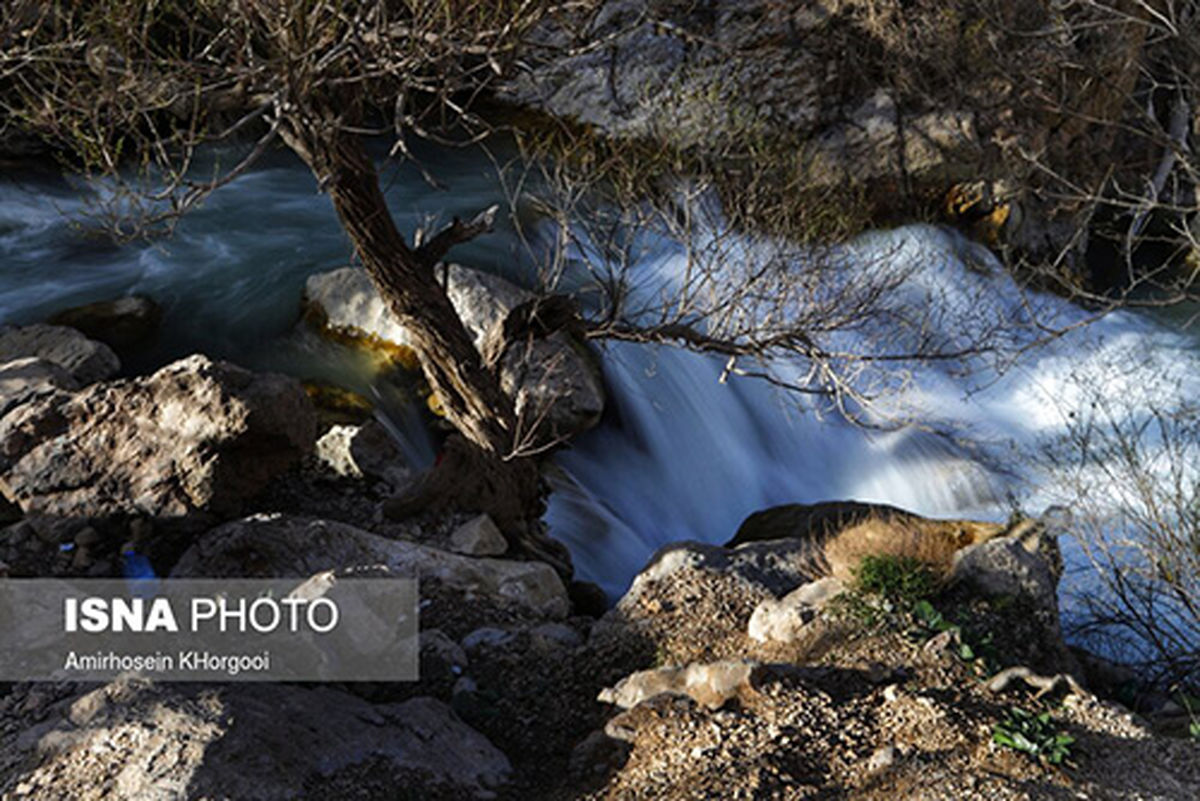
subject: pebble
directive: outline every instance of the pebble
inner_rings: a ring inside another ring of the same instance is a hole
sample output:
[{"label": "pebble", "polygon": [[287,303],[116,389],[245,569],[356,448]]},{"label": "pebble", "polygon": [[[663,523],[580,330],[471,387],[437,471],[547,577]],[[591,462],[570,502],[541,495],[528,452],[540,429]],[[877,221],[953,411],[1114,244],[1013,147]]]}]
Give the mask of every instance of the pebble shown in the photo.
[{"label": "pebble", "polygon": [[868,762],[868,768],[871,773],[880,773],[889,769],[895,765],[899,757],[899,752],[895,745],[888,745],[879,748],[873,753]]}]

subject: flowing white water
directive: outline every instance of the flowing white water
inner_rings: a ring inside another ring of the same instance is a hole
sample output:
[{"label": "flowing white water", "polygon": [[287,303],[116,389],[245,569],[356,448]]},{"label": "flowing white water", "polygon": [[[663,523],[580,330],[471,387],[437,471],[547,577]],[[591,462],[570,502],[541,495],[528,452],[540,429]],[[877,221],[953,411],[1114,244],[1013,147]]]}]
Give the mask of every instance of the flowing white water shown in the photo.
[{"label": "flowing white water", "polygon": [[[747,514],[773,504],[848,498],[889,503],[929,515],[1003,517],[1014,500],[1035,513],[1056,498],[1028,458],[1046,441],[1062,434],[1072,412],[1089,402],[1086,389],[1099,386],[1145,407],[1177,408],[1200,390],[1200,347],[1147,317],[1118,313],[1042,348],[1033,349],[1000,375],[985,369],[965,378],[946,366],[920,368],[890,406],[954,437],[914,429],[874,432],[804,410],[766,385],[745,378],[719,384],[720,361],[667,348],[612,343],[602,349],[610,407],[603,424],[556,457],[555,492],[546,517],[555,535],[570,545],[579,573],[618,595],[657,547],[683,538],[723,543]],[[105,246],[74,231],[60,211],[80,208],[72,188],[44,177],[0,182],[0,321],[24,323],[42,319],[60,308],[132,292],[148,293],[166,306],[165,334],[131,369],[142,369],[198,350],[260,368],[336,380],[361,391],[369,389],[365,366],[354,364],[345,351],[294,331],[305,276],[346,262],[350,251],[327,202],[304,169],[283,158],[223,189],[183,223],[174,239],[153,245]],[[912,275],[894,301],[936,307],[944,335],[1035,311],[1062,326],[1085,314],[1057,297],[1024,297],[985,252],[938,228],[915,226],[865,237],[855,245],[864,259],[887,258]],[[428,211],[467,216],[502,198],[490,163],[475,154],[440,156],[437,174],[453,191],[431,190],[412,173],[402,173],[387,194],[403,229],[411,231]],[[503,230],[456,250],[455,260],[520,279],[523,272],[512,233]]]},{"label": "flowing white water", "polygon": [[[975,358],[972,372],[964,376],[959,363],[915,367],[904,389],[886,400],[887,411],[922,424],[880,432],[800,409],[795,399],[750,378],[720,383],[721,361],[669,349],[620,344],[606,347],[604,363],[616,413],[557,459],[563,471],[548,517],[555,531],[572,546],[582,573],[619,595],[635,566],[643,563],[656,548],[679,539],[725,542],[748,513],[774,504],[844,499],[889,503],[931,516],[1004,519],[1015,506],[1035,515],[1064,498],[1042,469],[1043,454],[1091,402],[1096,387],[1135,410],[1179,409],[1200,391],[1200,355],[1195,338],[1172,332],[1152,319],[1130,313],[1114,314],[1040,346],[1036,329],[1016,324],[1033,316],[1042,323],[1064,329],[1088,319],[1088,313],[1058,297],[1023,294],[987,252],[945,229],[914,226],[865,236],[853,245],[861,260],[888,259],[908,277],[893,301],[928,309],[947,338],[988,325],[1005,325],[1010,348],[1031,347],[998,367]],[[844,334],[842,344],[868,350],[891,344],[872,331]]]}]

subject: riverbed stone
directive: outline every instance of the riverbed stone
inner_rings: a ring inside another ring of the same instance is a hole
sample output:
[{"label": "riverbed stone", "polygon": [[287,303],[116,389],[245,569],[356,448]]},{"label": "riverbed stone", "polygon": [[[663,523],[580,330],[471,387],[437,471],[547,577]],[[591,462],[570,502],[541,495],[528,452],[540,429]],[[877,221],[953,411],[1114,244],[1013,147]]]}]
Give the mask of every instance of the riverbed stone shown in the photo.
[{"label": "riverbed stone", "polygon": [[[397,345],[412,347],[411,336],[405,327],[396,319],[364,269],[350,266],[309,276],[305,286],[305,302],[318,311],[325,325],[350,335],[364,338],[371,337]],[[480,345],[488,331],[518,305],[532,298],[531,294],[499,277],[454,264],[445,265],[448,296],[476,345]]]},{"label": "riverbed stone", "polygon": [[513,399],[518,417],[538,430],[537,445],[544,446],[595,426],[599,421],[604,409],[604,393],[601,378],[590,358],[566,333],[558,331],[545,338],[512,343],[501,362],[501,383],[503,388]]},{"label": "riverbed stone", "polygon": [[1053,559],[1047,556],[1047,552],[1058,553],[1050,537],[1039,531],[1033,531],[1029,537],[1006,537],[966,548],[957,553],[951,578],[985,597],[1018,597],[1024,599],[1057,627],[1058,615],[1057,587],[1058,577],[1055,573]]},{"label": "riverbed stone", "polygon": [[0,491],[27,513],[81,518],[120,515],[179,518],[195,514],[235,515],[246,501],[311,449],[315,434],[315,412],[297,381],[280,375],[252,373],[239,367],[197,355],[173,363],[148,376],[92,385],[76,393],[58,391],[13,409],[0,420]]},{"label": "riverbed stone", "polygon": [[185,685],[155,684],[139,679],[124,679],[41,706],[40,713],[17,716],[0,734],[0,791],[7,797],[110,799],[236,798],[251,801],[279,801],[300,797],[344,797],[346,788],[369,782],[385,782],[418,793],[472,797],[503,785],[512,770],[507,758],[481,734],[466,725],[443,703],[427,696],[390,704],[373,704],[335,688],[266,684]]},{"label": "riverbed stone", "polygon": [[25,326],[0,326],[0,362],[33,357],[57,364],[65,370],[82,386],[109,378],[120,370],[120,361],[109,346],[91,339],[73,328],[57,325],[36,324]]},{"label": "riverbed stone", "polygon": [[157,332],[163,320],[163,308],[147,295],[136,294],[114,299],[104,300],[63,310],[49,318],[50,324],[70,327],[121,352],[145,345]]},{"label": "riverbed stone", "polygon": [[[560,330],[545,337],[510,344],[499,364],[502,387],[511,396],[527,430],[536,432],[528,445],[541,448],[596,425],[604,408],[603,380],[585,347]],[[310,276],[306,284],[305,302],[323,326],[335,334],[389,347],[411,348],[413,338],[390,311],[363,268],[347,267]],[[481,349],[512,311],[535,297],[529,292],[497,276],[451,263],[445,266],[446,293],[477,348]]]},{"label": "riverbed stone", "polygon": [[566,590],[556,571],[545,563],[468,557],[411,542],[385,538],[342,523],[277,514],[258,514],[223,525],[198,538],[180,558],[171,575],[178,577],[308,577],[326,570],[343,571],[356,568],[382,566],[395,576],[431,579],[462,593],[464,599],[508,606],[545,618],[564,618],[570,610]]}]

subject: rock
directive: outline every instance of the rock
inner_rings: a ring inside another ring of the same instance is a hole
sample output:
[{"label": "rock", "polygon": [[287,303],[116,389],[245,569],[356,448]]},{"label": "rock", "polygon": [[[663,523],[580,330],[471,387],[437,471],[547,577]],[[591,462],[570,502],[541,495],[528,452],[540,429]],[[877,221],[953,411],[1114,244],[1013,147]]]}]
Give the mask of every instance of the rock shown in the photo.
[{"label": "rock", "polygon": [[819,540],[871,518],[900,519],[916,519],[918,516],[897,507],[853,501],[834,501],[812,504],[785,504],[754,512],[741,523],[734,537],[725,546],[732,547],[751,542],[793,538]]},{"label": "rock", "polygon": [[[585,350],[562,331],[509,346],[501,360],[500,371],[502,386],[510,394],[528,428],[537,428],[536,445],[541,446],[594,426],[603,410],[604,397],[602,380]],[[308,277],[305,294],[307,304],[324,327],[336,334],[395,348],[412,348],[412,337],[392,314],[363,269],[348,267]],[[490,333],[501,325],[513,310],[533,299],[532,294],[496,276],[453,264],[447,266],[447,295],[477,347],[482,351]]]},{"label": "rock", "polygon": [[598,423],[604,408],[604,393],[602,383],[588,356],[577,351],[570,337],[560,330],[546,338],[512,344],[501,361],[501,381],[503,389],[513,398],[518,416],[538,429],[540,444],[565,439]]},{"label": "rock", "polygon": [[10,361],[0,366],[0,417],[23,403],[52,393],[56,390],[73,391],[79,389],[79,384],[67,370],[58,364],[41,358],[31,357]]},{"label": "rock", "polygon": [[821,566],[814,559],[814,550],[811,543],[796,540],[746,544],[733,549],[693,542],[675,543],[660,549],[632,582],[630,588],[617,604],[617,609],[625,609],[633,605],[645,590],[678,574],[700,572],[719,574],[731,580],[779,595],[786,594],[800,585],[820,576]]},{"label": "rock", "polygon": [[757,606],[749,621],[748,633],[751,638],[759,642],[794,643],[805,637],[811,630],[810,626],[826,603],[844,589],[842,582],[836,578],[828,577],[801,586],[780,600],[766,599]]},{"label": "rock", "polygon": [[118,351],[124,351],[142,346],[157,333],[163,319],[163,311],[160,305],[148,296],[136,294],[116,299],[96,302],[64,310],[53,315],[49,320],[51,324],[71,327],[91,338],[105,344]]},{"label": "rock", "polygon": [[[832,186],[846,178],[900,182],[902,178],[940,183],[967,165],[978,165],[980,141],[972,113],[951,108],[948,97],[933,113],[911,103],[901,104],[882,86],[856,79],[864,59],[875,53],[867,31],[859,31],[859,41],[841,39],[853,23],[844,19],[837,35],[821,29],[837,11],[810,9],[788,20],[776,4],[758,0],[737,0],[664,8],[642,0],[605,3],[605,10],[576,30],[550,20],[541,35],[550,44],[545,59],[516,74],[500,93],[507,99],[621,138],[642,139],[670,148],[742,150],[747,142],[781,137],[803,151],[806,185]],[[697,38],[681,31],[706,31]],[[798,33],[801,27],[813,30],[811,36]],[[560,47],[569,36],[572,47]],[[846,47],[856,52],[847,59]]]},{"label": "rock", "polygon": [[357,338],[374,339],[399,345],[411,346],[408,331],[396,320],[375,288],[365,270],[353,267],[345,267],[333,271],[311,275],[306,281],[304,293],[305,303],[323,325],[341,334]]},{"label": "rock", "polygon": [[80,530],[75,534],[74,541],[75,545],[81,547],[92,547],[100,544],[103,540],[102,535],[91,526],[87,526]]},{"label": "rock", "polygon": [[1056,621],[1058,617],[1057,580],[1052,563],[1043,553],[1047,541],[1044,536],[1036,535],[1023,541],[1017,537],[1005,537],[965,548],[956,555],[951,579],[989,597],[1008,596],[1023,597]]},{"label": "rock", "polygon": [[665,667],[637,672],[623,679],[614,687],[602,690],[597,697],[599,701],[616,705],[624,709],[630,709],[650,698],[663,694],[686,695],[701,705],[716,710],[737,694],[739,689],[748,685],[753,672],[758,666],[757,662],[731,660],[707,664],[694,663],[684,667]]},{"label": "rock", "polygon": [[500,649],[514,642],[517,636],[512,632],[492,627],[482,627],[471,632],[462,639],[462,646],[469,655],[485,649]]},{"label": "rock", "polygon": [[449,543],[450,550],[462,554],[473,556],[500,556],[508,549],[508,544],[499,530],[487,514],[482,514],[459,526],[451,535]]},{"label": "rock", "polygon": [[740,656],[745,653],[748,623],[759,603],[778,598],[821,575],[821,564],[809,542],[793,540],[750,544],[730,549],[690,541],[663,547],[634,579],[627,593],[591,628],[590,639],[600,648],[611,641],[624,647],[652,642],[657,659],[679,665]]},{"label": "rock", "polygon": [[507,758],[483,736],[460,721],[444,703],[425,697],[379,706],[333,688],[267,684],[155,685],[139,680],[121,680],[53,705],[45,721],[0,734],[6,756],[0,776],[0,791],[43,798],[104,799],[232,798],[269,801],[306,797],[345,797],[344,787],[384,782],[414,792],[452,792],[464,798],[504,784],[511,770]]},{"label": "rock", "polygon": [[8,326],[0,329],[0,363],[32,357],[57,364],[69,373],[76,382],[85,385],[106,379],[116,374],[120,368],[119,359],[107,345],[90,339],[73,328],[41,324],[20,327]]},{"label": "rock", "polygon": [[235,366],[196,355],[168,365],[150,376],[94,385],[72,395],[60,391],[19,407],[0,419],[0,490],[26,512],[81,518],[123,514],[177,519],[198,512],[222,515],[237,514],[243,502],[310,450],[315,436],[315,415],[305,394],[294,380],[275,374],[255,374]]},{"label": "rock", "polygon": [[385,482],[392,492],[398,492],[410,481],[412,474],[405,464],[404,457],[384,427],[376,421],[372,420],[359,425],[335,425],[316,441],[315,456],[320,464],[337,476],[356,479],[369,479]]},{"label": "rock", "polygon": [[575,579],[571,581],[568,587],[568,591],[575,614],[598,618],[605,614],[609,607],[608,595],[597,583]]},{"label": "rock", "polygon": [[607,773],[621,763],[627,757],[629,750],[628,743],[612,738],[602,729],[593,732],[573,748],[567,767],[573,775],[582,778],[589,778]]},{"label": "rock", "polygon": [[532,642],[550,650],[561,648],[575,648],[583,645],[583,638],[574,628],[562,623],[551,622],[538,625],[528,631]]},{"label": "rock", "polygon": [[432,579],[464,592],[468,600],[474,598],[520,609],[548,618],[563,618],[570,610],[565,587],[553,568],[543,563],[467,557],[408,542],[389,539],[337,522],[274,514],[257,515],[225,524],[203,535],[181,556],[171,575],[178,577],[307,577],[326,570],[342,570],[366,566],[383,566],[396,575]]},{"label": "rock", "polygon": [[314,455],[320,465],[337,476],[342,477],[359,479],[363,478],[363,473],[350,454],[350,442],[360,429],[357,425],[334,425],[315,442]]},{"label": "rock", "polygon": [[[305,300],[326,326],[344,334],[363,339],[373,339],[401,346],[412,347],[411,335],[393,315],[363,268],[345,267],[339,269],[310,276],[305,284]],[[447,294],[477,346],[481,344],[488,331],[514,308],[532,297],[529,293],[498,277],[450,263],[447,267]]]}]

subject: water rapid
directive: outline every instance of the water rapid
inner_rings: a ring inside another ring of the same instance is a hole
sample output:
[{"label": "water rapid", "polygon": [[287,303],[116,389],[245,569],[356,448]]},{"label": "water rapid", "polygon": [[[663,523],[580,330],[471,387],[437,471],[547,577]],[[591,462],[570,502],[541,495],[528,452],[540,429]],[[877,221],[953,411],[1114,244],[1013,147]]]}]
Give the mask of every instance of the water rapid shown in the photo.
[{"label": "water rapid", "polygon": [[[1120,312],[1023,354],[998,373],[992,365],[966,376],[947,366],[919,367],[889,405],[922,425],[883,431],[855,426],[750,378],[719,382],[723,362],[674,349],[614,342],[600,347],[610,406],[602,424],[556,456],[548,524],[571,550],[579,573],[617,596],[656,548],[678,539],[725,542],[748,513],[777,503],[851,499],[889,503],[929,515],[1003,518],[1015,503],[1035,513],[1056,500],[1032,456],[1062,433],[1097,385],[1144,408],[1177,408],[1200,390],[1200,350],[1195,339],[1146,316]],[[135,292],[149,294],[166,307],[166,330],[155,346],[127,368],[137,372],[198,350],[257,368],[337,381],[357,391],[370,391],[369,366],[296,327],[305,276],[346,263],[351,252],[326,200],[301,165],[280,155],[219,193],[183,222],[174,238],[150,244],[107,245],[74,227],[70,216],[83,210],[76,188],[50,175],[11,175],[0,182],[0,321],[19,324],[41,320],[61,308]],[[1059,326],[1082,320],[1087,313],[1056,297],[1023,295],[987,253],[950,232],[928,225],[870,234],[854,244],[863,259],[886,258],[911,273],[895,302],[943,305],[946,332],[1024,313],[1032,303]],[[392,174],[386,193],[403,230],[411,232],[428,213],[468,216],[502,198],[492,163],[476,154],[461,152],[438,157],[437,176],[451,191],[430,188],[411,170]],[[531,275],[511,230],[502,229],[455,251],[455,260],[520,281]]]}]

